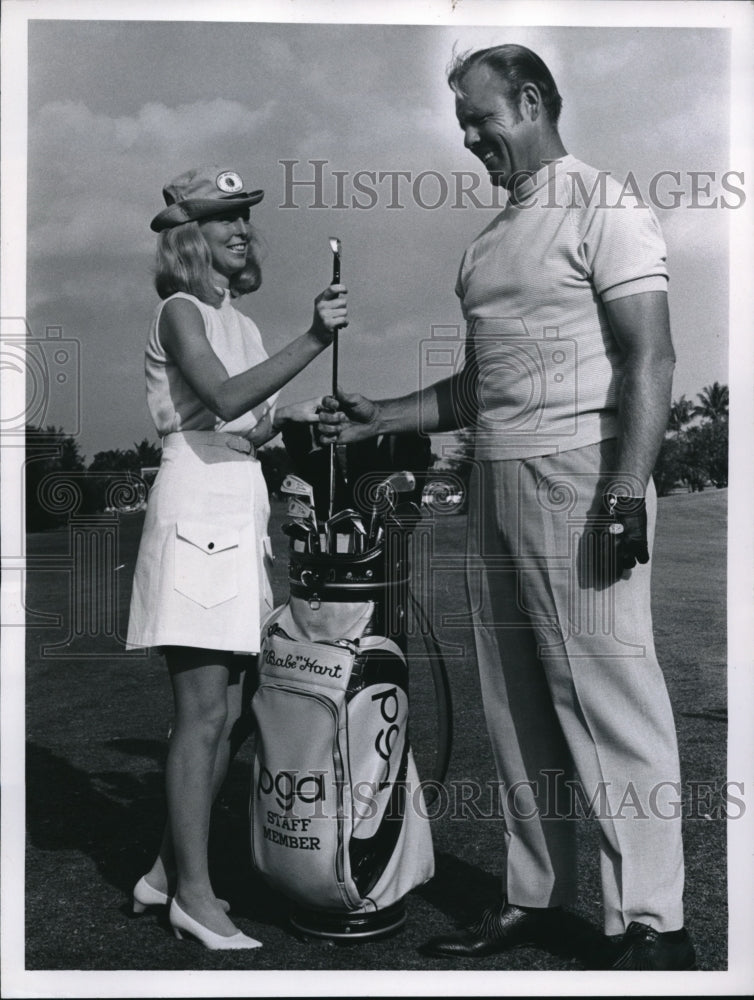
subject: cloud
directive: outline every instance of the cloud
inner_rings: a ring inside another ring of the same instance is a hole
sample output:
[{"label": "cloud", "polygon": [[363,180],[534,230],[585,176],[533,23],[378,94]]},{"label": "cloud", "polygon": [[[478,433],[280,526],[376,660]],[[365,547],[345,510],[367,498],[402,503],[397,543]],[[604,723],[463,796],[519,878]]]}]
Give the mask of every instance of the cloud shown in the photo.
[{"label": "cloud", "polygon": [[676,257],[680,255],[694,256],[702,254],[724,263],[726,259],[729,217],[725,210],[719,208],[709,209],[688,207],[688,197],[685,204],[676,209],[657,213],[670,254]]},{"label": "cloud", "polygon": [[238,156],[239,136],[245,146],[271,114],[274,102],[252,109],[239,102],[220,98],[172,107],[152,102],[141,107],[135,115],[118,117],[95,113],[83,102],[62,101],[46,103],[30,123],[29,250],[38,255],[89,253],[116,257],[126,248],[132,252],[135,246],[152,246],[145,218],[160,207],[159,191],[164,181],[192,164]]}]

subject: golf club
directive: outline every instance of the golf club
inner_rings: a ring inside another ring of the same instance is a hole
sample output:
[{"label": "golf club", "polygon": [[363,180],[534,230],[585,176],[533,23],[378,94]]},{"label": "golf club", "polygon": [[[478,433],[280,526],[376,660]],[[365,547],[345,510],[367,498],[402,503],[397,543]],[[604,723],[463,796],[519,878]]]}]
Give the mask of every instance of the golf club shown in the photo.
[{"label": "golf club", "polygon": [[291,496],[288,502],[287,512],[291,517],[304,524],[311,533],[310,537],[312,544],[309,551],[321,551],[319,527],[314,507],[303,501],[298,496]]},{"label": "golf club", "polygon": [[297,496],[305,496],[313,508],[314,506],[314,491],[312,485],[294,474],[287,474],[284,478],[280,488],[281,493],[291,494]]},{"label": "golf club", "polygon": [[378,485],[375,490],[375,499],[371,513],[368,540],[368,544],[370,548],[378,544],[378,535],[380,535],[381,523],[385,516],[380,513],[381,500],[387,501],[390,514],[395,510],[397,496],[403,493],[412,492],[416,486],[416,477],[409,471],[397,471],[389,476]]},{"label": "golf club", "polygon": [[[332,517],[334,508],[336,465],[336,446],[333,442],[329,447],[329,491],[328,518]],[[339,238],[330,237],[329,242],[333,257],[332,284],[339,283],[341,278],[340,265],[341,242]],[[338,374],[338,329],[333,332],[332,353],[333,362],[332,373],[332,394],[334,398],[337,394]]]},{"label": "golf club", "polygon": [[392,511],[390,516],[399,523],[403,523],[408,520],[419,520],[424,516],[420,505],[412,501],[407,501],[397,505]]},{"label": "golf club", "polygon": [[[338,554],[337,538],[341,536],[347,538],[348,542],[346,551],[361,554],[364,550],[364,543],[367,533],[360,516],[357,511],[349,508],[335,514],[326,522],[325,529],[327,551],[331,554]],[[347,525],[348,529],[344,531],[337,530],[340,525]]]},{"label": "golf club", "polygon": [[285,535],[292,539],[292,543],[294,551],[310,554],[314,551],[313,546],[313,540],[316,536],[316,532],[310,522],[299,520],[283,523],[282,530]]},{"label": "golf club", "polygon": [[312,522],[316,528],[316,514],[313,506],[296,496],[290,496],[288,503],[287,511],[290,517]]}]

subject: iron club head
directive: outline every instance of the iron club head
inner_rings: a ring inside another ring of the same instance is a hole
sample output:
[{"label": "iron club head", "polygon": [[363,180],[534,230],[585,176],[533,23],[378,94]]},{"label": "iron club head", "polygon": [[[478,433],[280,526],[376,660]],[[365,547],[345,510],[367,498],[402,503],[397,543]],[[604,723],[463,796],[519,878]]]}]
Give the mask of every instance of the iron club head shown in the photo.
[{"label": "iron club head", "polygon": [[298,496],[305,496],[311,505],[314,506],[314,491],[312,485],[294,474],[287,474],[284,478],[280,488],[281,492],[286,494]]},{"label": "iron club head", "polygon": [[309,503],[304,501],[298,496],[291,496],[288,501],[287,512],[291,517],[313,523],[316,528],[317,522],[315,508]]},{"label": "iron club head", "polygon": [[[364,551],[364,544],[367,534],[360,515],[357,511],[347,508],[335,514],[326,521],[325,529],[327,544],[327,549],[330,554],[337,554],[337,536],[346,536],[349,540],[348,550],[358,554]],[[339,527],[346,530],[338,531]]]},{"label": "iron club head", "polygon": [[383,506],[380,501],[386,501],[388,508],[387,513],[391,514],[395,510],[397,498],[400,494],[412,492],[416,486],[416,479],[414,474],[407,470],[394,472],[383,480],[375,489],[375,500],[371,515],[368,542],[370,547],[378,544],[379,531],[386,511],[379,509]]},{"label": "iron club head", "polygon": [[[284,523],[282,527],[283,532],[291,539],[294,551],[309,553],[309,554],[318,549],[318,536],[316,530],[311,522],[300,520],[293,521]],[[316,550],[315,547],[315,538],[316,540]]]},{"label": "iron club head", "polygon": [[400,494],[410,492],[414,490],[416,486],[416,479],[414,474],[409,471],[396,471],[388,477],[378,488],[390,491],[395,494]]}]

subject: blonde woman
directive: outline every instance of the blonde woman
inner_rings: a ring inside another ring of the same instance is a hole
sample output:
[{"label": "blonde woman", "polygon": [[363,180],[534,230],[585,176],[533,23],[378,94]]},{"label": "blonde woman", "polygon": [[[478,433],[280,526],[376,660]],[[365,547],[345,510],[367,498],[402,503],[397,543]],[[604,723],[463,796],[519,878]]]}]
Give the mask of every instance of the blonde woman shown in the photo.
[{"label": "blonde woman", "polygon": [[232,752],[232,735],[242,713],[244,680],[259,649],[260,619],[271,604],[268,495],[256,451],[289,421],[316,422],[316,400],[276,407],[277,392],[329,346],[336,330],[348,324],[345,287],[333,284],[316,297],[312,326],[269,358],[255,323],[234,307],[233,299],[256,290],[261,283],[258,244],[249,222],[250,208],[263,198],[262,190],[249,190],[238,172],[218,166],[189,170],[162,189],[166,204],[150,225],[159,235],[155,286],[161,299],[149,334],[145,363],[148,405],[162,443],[162,461],[150,495],[134,578],[128,634],[128,647],[158,647],[166,657],[176,710],[166,766],[167,822],[158,857],[134,888],[135,913],[150,905],[170,903],[170,921],[177,938],[187,932],[211,949],[255,948],[261,944],[238,930],[212,888],[208,868],[208,838],[212,803],[226,775]]}]

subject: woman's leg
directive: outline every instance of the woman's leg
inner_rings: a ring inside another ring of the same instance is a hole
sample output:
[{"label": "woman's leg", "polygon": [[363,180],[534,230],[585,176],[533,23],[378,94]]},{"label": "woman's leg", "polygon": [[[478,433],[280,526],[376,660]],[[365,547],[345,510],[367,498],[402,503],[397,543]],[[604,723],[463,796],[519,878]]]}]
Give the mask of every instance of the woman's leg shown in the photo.
[{"label": "woman's leg", "polygon": [[211,807],[216,789],[222,781],[230,756],[220,745],[227,740],[229,724],[228,703],[229,683],[233,672],[232,655],[215,651],[172,647],[167,655],[175,703],[175,720],[166,767],[166,785],[169,823],[176,870],[175,896],[181,909],[210,930],[221,935],[232,935],[238,931],[220,906],[211,887],[208,869],[208,844]]},{"label": "woman's leg", "polygon": [[[252,725],[250,709],[251,695],[250,685],[254,682],[256,675],[256,657],[252,655],[235,655],[230,657],[226,698],[227,711],[225,724],[218,743],[211,785],[212,803],[216,799],[226,778],[230,762],[251,733]],[[157,857],[146,878],[151,886],[172,896],[175,892],[177,877],[176,863],[169,817],[168,817]]]},{"label": "woman's leg", "polygon": [[218,745],[212,782],[212,797],[214,801],[219,793],[227,775],[230,763],[251,732],[253,723],[250,707],[251,699],[250,686],[256,679],[255,655],[234,655],[231,662],[226,697],[226,722]]}]

